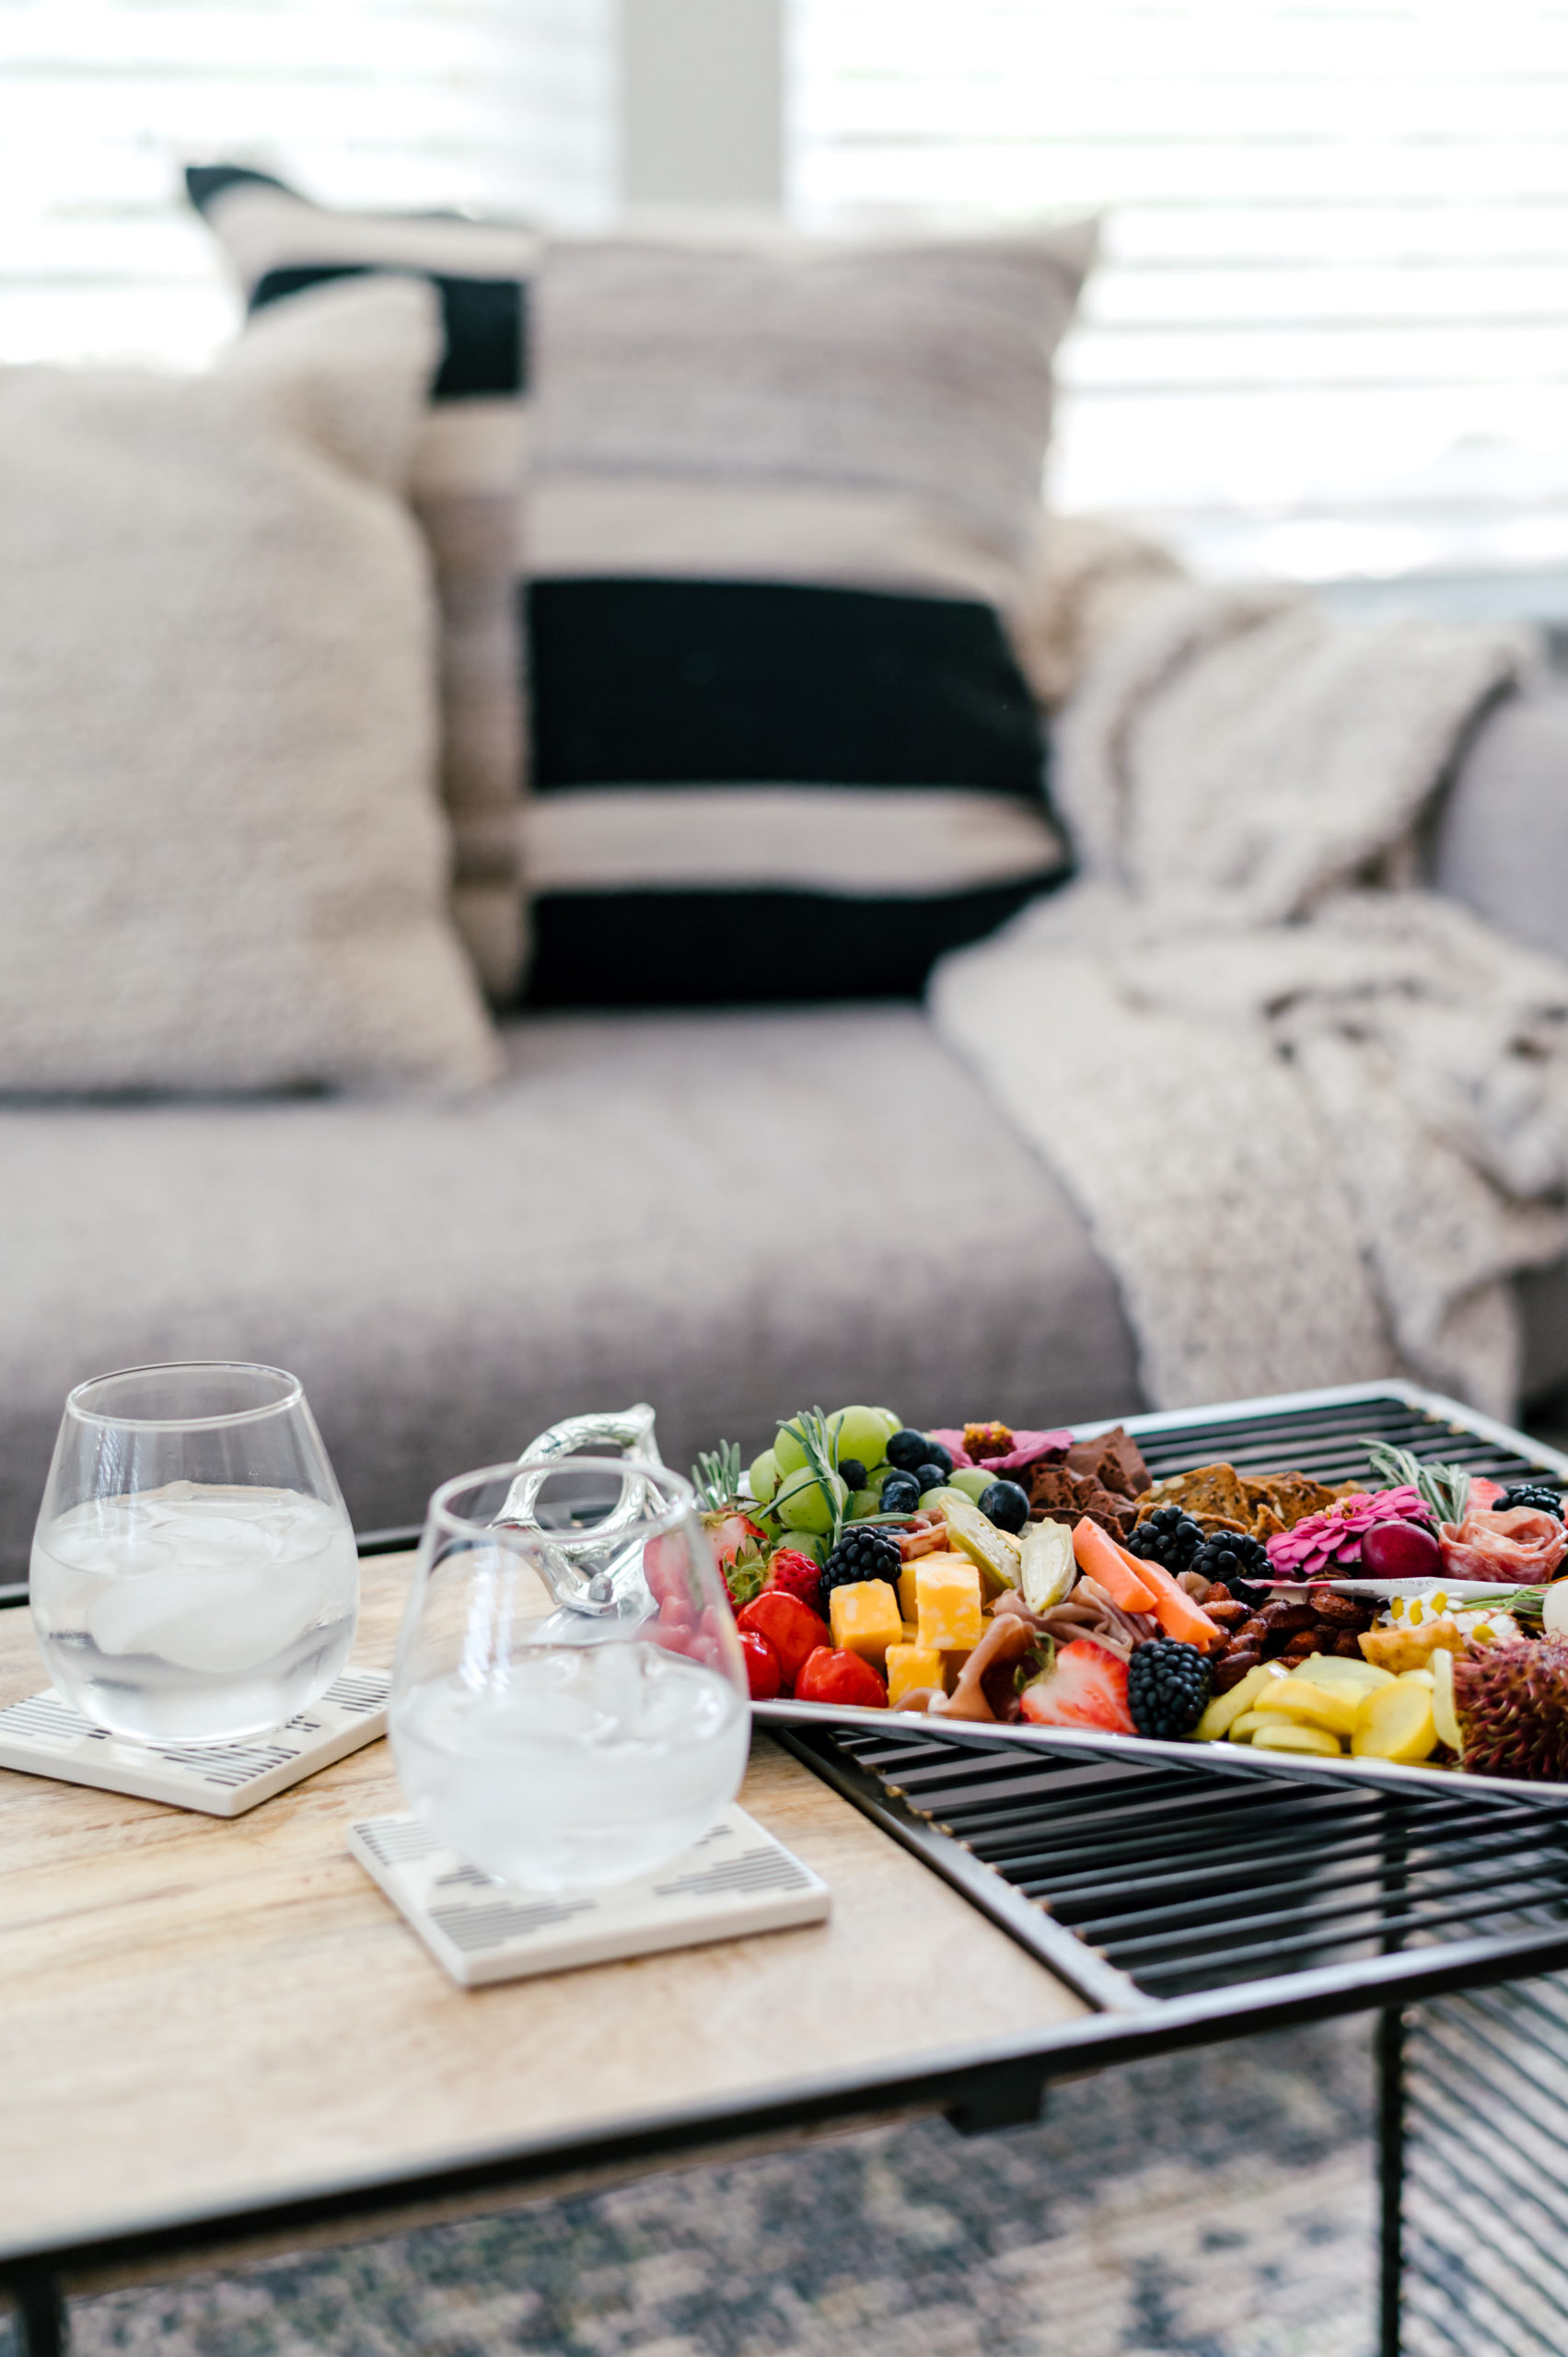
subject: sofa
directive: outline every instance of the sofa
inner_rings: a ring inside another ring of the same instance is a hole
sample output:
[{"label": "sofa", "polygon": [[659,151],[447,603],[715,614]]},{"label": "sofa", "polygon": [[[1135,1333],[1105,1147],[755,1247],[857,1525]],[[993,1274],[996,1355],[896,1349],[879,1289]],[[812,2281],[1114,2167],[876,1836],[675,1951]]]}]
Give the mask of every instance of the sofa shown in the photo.
[{"label": "sofa", "polygon": [[[447,1101],[322,1097],[9,1103],[0,1106],[0,1564],[20,1579],[64,1392],[89,1373],[149,1360],[239,1355],[288,1365],[302,1376],[360,1529],[415,1522],[435,1482],[454,1471],[513,1456],[556,1417],[648,1398],[673,1464],[725,1435],[754,1449],[781,1415],[811,1401],[877,1399],[918,1422],[992,1414],[1039,1423],[1115,1416],[1144,1406],[1129,1323],[1083,1221],[1052,1176],[935,1038],[917,1004],[878,1003],[800,1008],[523,1016],[504,1026],[507,1073],[494,1088]],[[1568,693],[1548,681],[1508,698],[1481,718],[1438,811],[1428,849],[1434,883],[1515,937],[1559,952],[1568,857]],[[1568,1383],[1568,1266],[1521,1281],[1527,1400],[1539,1402]]]}]

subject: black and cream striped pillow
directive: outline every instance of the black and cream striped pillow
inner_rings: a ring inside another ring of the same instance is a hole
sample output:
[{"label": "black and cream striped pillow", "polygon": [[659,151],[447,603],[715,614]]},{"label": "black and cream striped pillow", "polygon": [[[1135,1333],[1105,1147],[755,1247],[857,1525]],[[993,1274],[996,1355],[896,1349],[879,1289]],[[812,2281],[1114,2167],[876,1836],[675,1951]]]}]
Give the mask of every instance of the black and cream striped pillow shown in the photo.
[{"label": "black and cream striped pillow", "polygon": [[540,250],[534,232],[453,217],[350,214],[315,205],[269,175],[225,164],[187,171],[189,195],[218,237],[253,313],[326,280],[385,270],[429,277],[439,292],[447,344],[415,461],[412,497],[433,550],[440,613],[444,794],[454,839],[453,911],[459,929],[491,995],[505,999],[517,989],[525,939],[517,829],[524,766],[523,663],[517,609],[518,544],[527,446],[530,286]]},{"label": "black and cream striped pillow", "polygon": [[1045,805],[1041,719],[1013,650],[1007,623],[1032,585],[1055,352],[1093,250],[1090,224],[1023,234],[855,244],[788,236],[554,241],[535,281],[534,454],[526,535],[532,753],[525,862],[533,907],[535,1003],[601,1004],[913,993],[940,953],[983,934],[1065,872],[1065,854]]}]

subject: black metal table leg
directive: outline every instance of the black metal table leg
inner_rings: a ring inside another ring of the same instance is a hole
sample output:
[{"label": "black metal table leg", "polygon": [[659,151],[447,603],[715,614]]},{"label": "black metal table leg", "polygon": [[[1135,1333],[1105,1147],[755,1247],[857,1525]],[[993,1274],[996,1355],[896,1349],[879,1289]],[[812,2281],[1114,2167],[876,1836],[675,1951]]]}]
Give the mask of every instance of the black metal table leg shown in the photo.
[{"label": "black metal table leg", "polygon": [[15,2303],[16,2334],[19,2357],[66,2357],[68,2340],[65,2305],[57,2277],[46,2268],[17,2269],[8,2279],[7,2287]]},{"label": "black metal table leg", "polygon": [[1403,2258],[1403,2207],[1405,2170],[1404,2054],[1405,2017],[1401,2009],[1389,2007],[1379,2014],[1376,2035],[1380,2201],[1379,2357],[1400,2357]]}]

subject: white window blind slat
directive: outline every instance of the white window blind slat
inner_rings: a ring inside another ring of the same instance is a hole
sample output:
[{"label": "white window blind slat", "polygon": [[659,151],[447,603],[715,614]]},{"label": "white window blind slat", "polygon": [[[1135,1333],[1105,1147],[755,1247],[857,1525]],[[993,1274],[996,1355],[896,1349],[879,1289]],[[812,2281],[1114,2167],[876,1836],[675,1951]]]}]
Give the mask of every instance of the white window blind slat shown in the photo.
[{"label": "white window blind slat", "polygon": [[1053,489],[1063,505],[1120,512],[1174,540],[1199,564],[1228,571],[1412,570],[1568,561],[1568,7],[1517,0],[796,0],[791,203],[806,222],[990,222],[1092,209],[1104,213],[1103,257],[1063,357]]},{"label": "white window blind slat", "polygon": [[185,207],[180,172],[188,161],[237,160],[275,172],[331,204],[412,211],[461,207],[503,217],[579,225],[603,219],[615,192],[613,0],[0,0],[0,359],[127,358],[192,366],[232,331],[237,308],[208,236]]}]

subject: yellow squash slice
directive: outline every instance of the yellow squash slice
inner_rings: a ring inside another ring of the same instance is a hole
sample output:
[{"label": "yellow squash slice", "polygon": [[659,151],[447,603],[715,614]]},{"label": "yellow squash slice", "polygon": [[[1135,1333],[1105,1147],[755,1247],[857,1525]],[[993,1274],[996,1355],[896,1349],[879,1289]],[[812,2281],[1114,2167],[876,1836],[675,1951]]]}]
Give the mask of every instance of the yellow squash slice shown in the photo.
[{"label": "yellow squash slice", "polygon": [[1343,1685],[1313,1682],[1289,1676],[1260,1693],[1254,1705],[1257,1710],[1319,1728],[1336,1737],[1353,1735],[1357,1726],[1364,1697]]},{"label": "yellow squash slice", "polygon": [[1355,1756],[1380,1759],[1401,1764],[1415,1764],[1430,1757],[1438,1741],[1434,1712],[1434,1690],[1429,1678],[1419,1674],[1400,1676],[1391,1686],[1378,1689],[1365,1698],[1351,1744]]},{"label": "yellow squash slice", "polygon": [[1318,1726],[1281,1719],[1274,1715],[1268,1718],[1253,1737],[1252,1748],[1326,1756],[1343,1757],[1343,1747],[1338,1736]]}]

